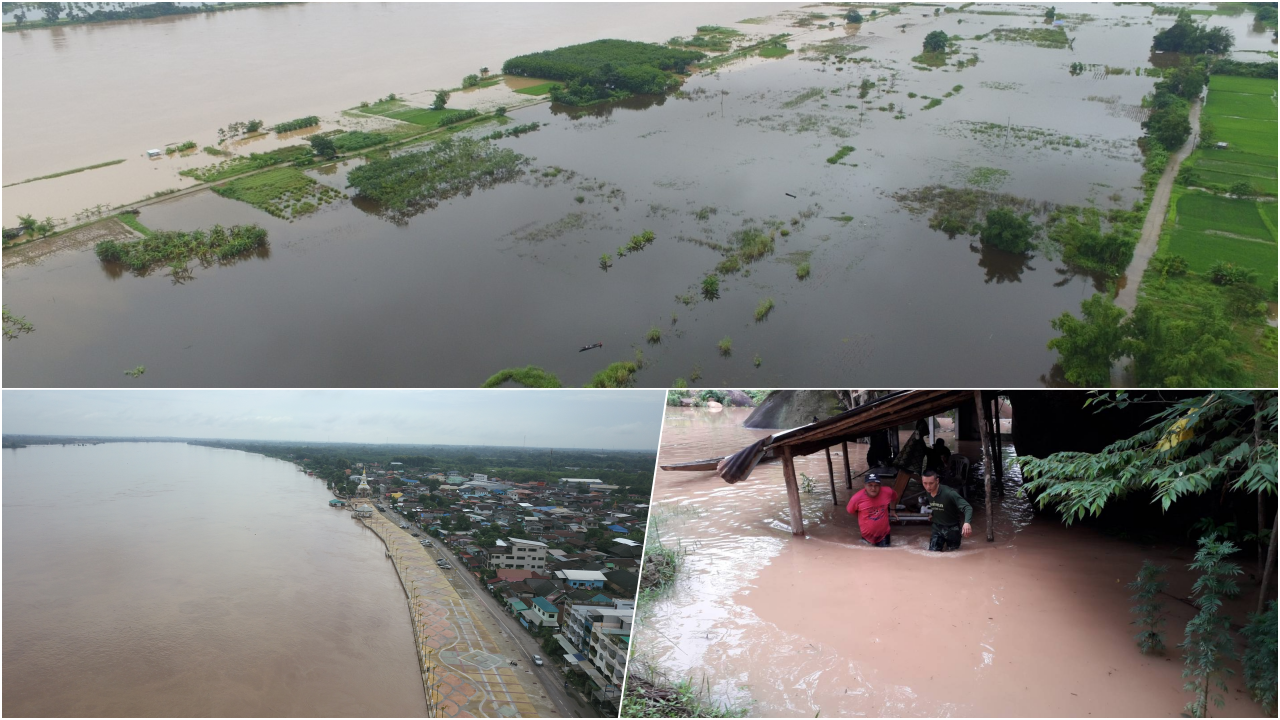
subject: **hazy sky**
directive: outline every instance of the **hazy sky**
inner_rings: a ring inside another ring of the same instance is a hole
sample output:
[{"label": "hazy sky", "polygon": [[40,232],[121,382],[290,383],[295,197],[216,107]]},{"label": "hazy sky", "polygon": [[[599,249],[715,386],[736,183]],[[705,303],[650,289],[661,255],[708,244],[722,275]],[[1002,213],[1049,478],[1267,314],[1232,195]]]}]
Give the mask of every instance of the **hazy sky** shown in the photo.
[{"label": "hazy sky", "polygon": [[657,450],[665,396],[663,390],[322,390],[4,390],[3,395],[3,432],[9,434],[61,434],[115,436],[147,436],[384,443],[455,444]]}]

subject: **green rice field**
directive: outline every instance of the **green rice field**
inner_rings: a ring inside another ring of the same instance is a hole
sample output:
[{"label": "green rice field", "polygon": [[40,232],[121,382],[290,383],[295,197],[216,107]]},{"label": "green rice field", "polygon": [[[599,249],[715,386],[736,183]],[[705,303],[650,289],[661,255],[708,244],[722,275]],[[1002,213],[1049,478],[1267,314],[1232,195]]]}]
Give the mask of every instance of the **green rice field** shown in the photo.
[{"label": "green rice field", "polygon": [[1274,231],[1264,222],[1261,212],[1268,210],[1275,217],[1276,203],[1262,203],[1192,191],[1182,195],[1177,204],[1177,227],[1200,231],[1211,230],[1275,242]]},{"label": "green rice field", "polygon": [[1230,148],[1220,149],[1210,146],[1197,148],[1190,161],[1201,183],[1228,186],[1244,181],[1261,194],[1277,195],[1277,107],[1275,98],[1277,80],[1215,75],[1210,78],[1208,100],[1202,112],[1202,122],[1210,122],[1215,128],[1214,142],[1227,142]]},{"label": "green rice field", "polygon": [[561,84],[557,82],[547,82],[536,85],[516,90],[514,92],[521,94],[536,96],[549,94],[552,88]]}]

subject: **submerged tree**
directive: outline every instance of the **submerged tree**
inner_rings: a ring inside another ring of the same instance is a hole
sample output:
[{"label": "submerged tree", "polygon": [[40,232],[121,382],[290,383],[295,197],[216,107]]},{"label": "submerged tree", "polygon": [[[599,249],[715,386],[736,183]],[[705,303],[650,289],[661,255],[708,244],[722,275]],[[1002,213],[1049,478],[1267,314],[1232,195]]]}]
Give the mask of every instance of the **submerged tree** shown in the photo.
[{"label": "submerged tree", "polygon": [[1219,539],[1215,532],[1200,539],[1200,547],[1190,568],[1202,573],[1192,587],[1192,595],[1199,611],[1186,626],[1185,640],[1179,645],[1185,652],[1183,677],[1189,681],[1183,687],[1196,695],[1186,706],[1187,714],[1197,718],[1207,717],[1209,700],[1220,708],[1226,704],[1221,693],[1227,692],[1225,678],[1234,672],[1224,664],[1235,656],[1229,619],[1220,613],[1223,601],[1238,594],[1239,588],[1233,577],[1242,573],[1240,566],[1226,559],[1238,549],[1231,542]]},{"label": "submerged tree", "polygon": [[1277,605],[1275,601],[1269,601],[1265,609],[1261,612],[1250,614],[1248,623],[1240,632],[1245,641],[1245,648],[1241,657],[1245,682],[1254,700],[1260,703],[1269,715],[1275,715],[1277,687]]},{"label": "submerged tree", "polygon": [[442,90],[436,93],[431,107],[434,110],[444,110],[450,96],[448,92]]},{"label": "submerged tree", "polygon": [[845,18],[848,24],[861,24],[864,22],[864,18],[856,8],[853,8],[847,13]]},{"label": "submerged tree", "polygon": [[1004,208],[996,208],[987,213],[984,224],[978,232],[982,243],[1013,253],[1026,253],[1032,248],[1031,239],[1035,233],[1035,227],[1030,221],[1029,214],[1020,216],[1010,209]]},{"label": "submerged tree", "polygon": [[1059,361],[1069,382],[1082,387],[1103,387],[1109,385],[1112,364],[1125,355],[1128,348],[1123,323],[1125,312],[1101,294],[1096,294],[1082,303],[1080,320],[1067,311],[1051,322],[1052,328],[1062,334],[1048,342],[1048,348],[1059,352]]},{"label": "submerged tree", "polygon": [[1153,564],[1149,561],[1144,561],[1134,582],[1129,583],[1127,587],[1137,592],[1131,598],[1139,603],[1130,609],[1137,617],[1131,624],[1137,625],[1142,629],[1134,636],[1142,654],[1163,653],[1165,649],[1163,634],[1160,629],[1165,623],[1163,603],[1157,599],[1168,583],[1161,579],[1168,567]]},{"label": "submerged tree", "polygon": [[939,53],[945,51],[949,41],[949,37],[945,31],[935,30],[926,35],[923,42],[923,51],[926,53]]}]

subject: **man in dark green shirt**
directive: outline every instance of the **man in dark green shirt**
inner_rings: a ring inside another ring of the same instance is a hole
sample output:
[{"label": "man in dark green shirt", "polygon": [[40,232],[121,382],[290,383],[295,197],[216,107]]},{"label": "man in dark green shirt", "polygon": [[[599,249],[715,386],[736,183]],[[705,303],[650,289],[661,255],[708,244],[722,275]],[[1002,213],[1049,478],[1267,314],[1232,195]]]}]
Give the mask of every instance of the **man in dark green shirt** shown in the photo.
[{"label": "man in dark green shirt", "polygon": [[962,537],[967,537],[971,535],[972,506],[952,488],[941,485],[936,472],[932,470],[927,470],[923,473],[921,482],[928,495],[927,504],[931,511],[932,533],[929,547],[930,551],[945,551],[959,549]]}]

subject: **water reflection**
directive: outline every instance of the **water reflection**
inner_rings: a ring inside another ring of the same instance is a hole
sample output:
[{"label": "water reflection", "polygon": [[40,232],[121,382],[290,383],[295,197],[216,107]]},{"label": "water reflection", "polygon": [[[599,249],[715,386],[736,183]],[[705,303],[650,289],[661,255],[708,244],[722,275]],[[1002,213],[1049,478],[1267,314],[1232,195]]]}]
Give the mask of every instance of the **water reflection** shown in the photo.
[{"label": "water reflection", "polygon": [[625,99],[612,101],[587,107],[577,107],[556,103],[550,105],[550,112],[556,116],[564,116],[574,120],[590,117],[597,118],[608,118],[617,110],[639,111],[654,107],[661,107],[666,103],[667,95],[634,95]]},{"label": "water reflection", "polygon": [[997,284],[1021,282],[1022,273],[1036,270],[1031,264],[1033,258],[1030,254],[1008,252],[980,243],[970,243],[969,247],[971,252],[979,255],[978,265],[985,271],[984,284],[989,284],[993,281]]}]

